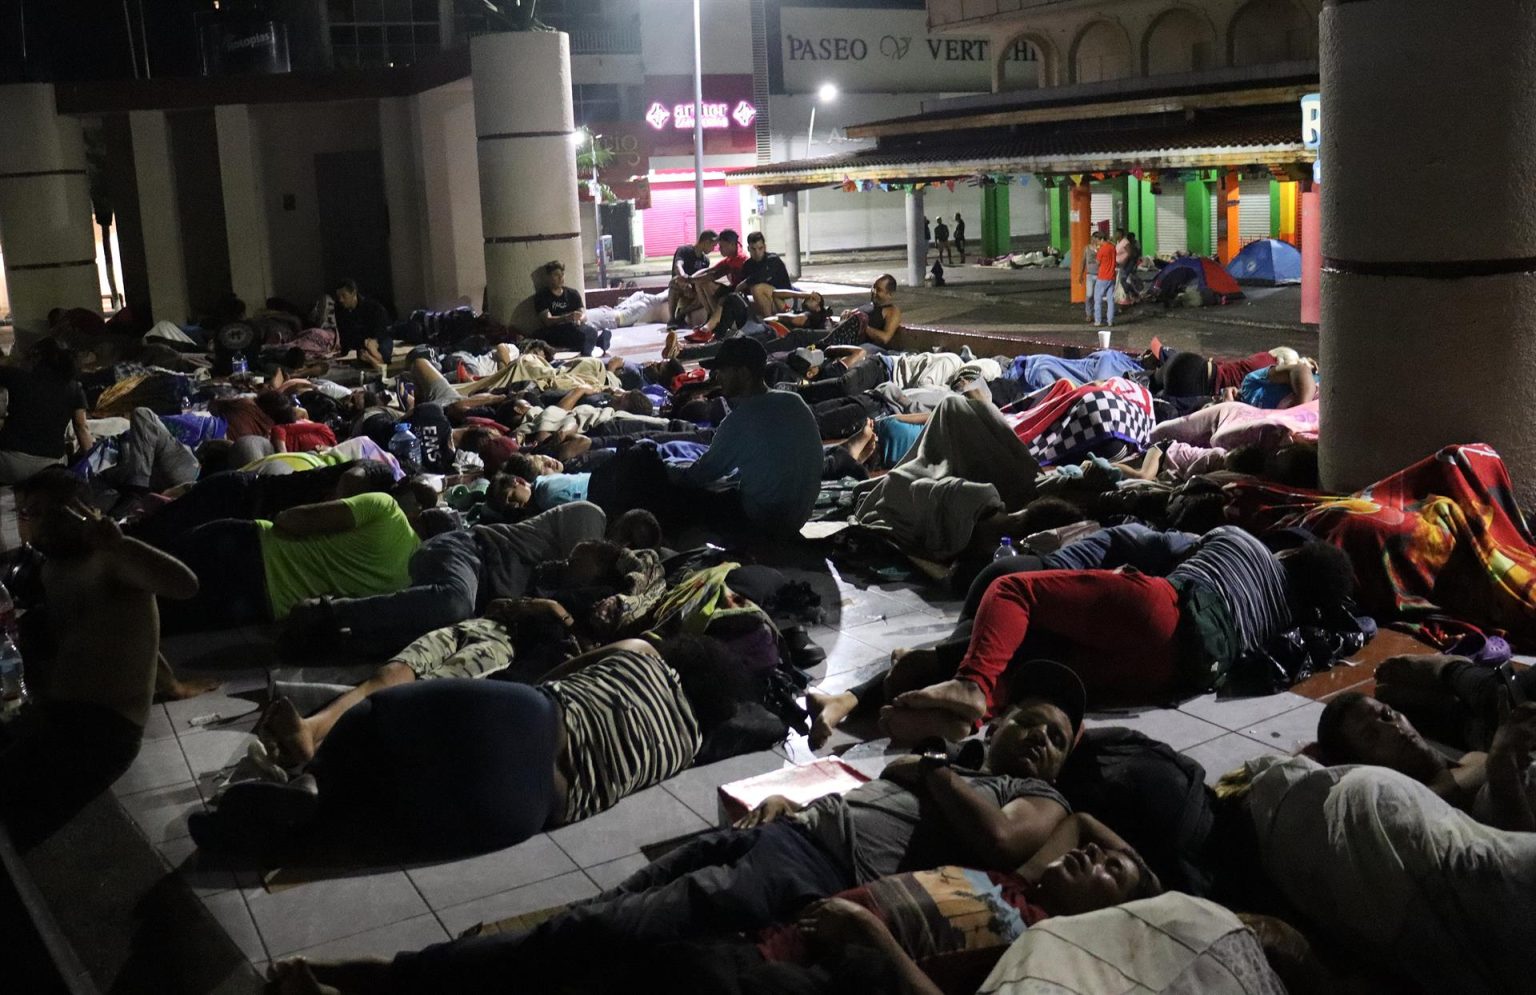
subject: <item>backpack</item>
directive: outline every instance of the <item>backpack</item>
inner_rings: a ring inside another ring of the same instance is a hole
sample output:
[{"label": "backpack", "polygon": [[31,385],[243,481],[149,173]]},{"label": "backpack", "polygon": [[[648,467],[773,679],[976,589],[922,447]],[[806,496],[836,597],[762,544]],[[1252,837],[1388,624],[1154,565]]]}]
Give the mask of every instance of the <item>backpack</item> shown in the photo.
[{"label": "backpack", "polygon": [[1203,857],[1215,822],[1214,796],[1205,784],[1205,771],[1198,762],[1137,731],[1117,726],[1086,730],[1068,758],[1056,782],[1057,789],[1069,800],[1075,811],[1084,811],[1099,819],[1136,849],[1159,877],[1165,888],[1199,896],[1210,893],[1212,874]]}]

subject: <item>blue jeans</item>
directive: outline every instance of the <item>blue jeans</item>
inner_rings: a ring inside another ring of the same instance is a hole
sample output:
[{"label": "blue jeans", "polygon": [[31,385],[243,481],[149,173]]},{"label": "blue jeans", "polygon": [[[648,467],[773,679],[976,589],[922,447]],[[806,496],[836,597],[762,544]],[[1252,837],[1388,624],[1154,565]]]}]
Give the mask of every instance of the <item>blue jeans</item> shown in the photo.
[{"label": "blue jeans", "polygon": [[1103,303],[1107,298],[1108,304],[1108,310],[1107,325],[1112,326],[1114,321],[1116,305],[1115,298],[1116,280],[1111,279],[1097,281],[1094,296],[1094,324],[1105,324]]},{"label": "blue jeans", "polygon": [[1086,294],[1084,302],[1085,317],[1092,318],[1094,305],[1097,295],[1097,289],[1098,281],[1094,275],[1090,274],[1085,276]]}]

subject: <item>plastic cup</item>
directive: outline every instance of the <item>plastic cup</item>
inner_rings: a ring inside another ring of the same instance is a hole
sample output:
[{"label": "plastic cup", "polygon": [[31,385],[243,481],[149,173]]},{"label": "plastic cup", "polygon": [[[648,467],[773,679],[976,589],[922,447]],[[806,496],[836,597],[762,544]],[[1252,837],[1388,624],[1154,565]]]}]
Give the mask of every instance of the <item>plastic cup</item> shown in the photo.
[{"label": "plastic cup", "polygon": [[1098,344],[1100,351],[1110,349],[1112,331],[1108,330],[1099,330],[1097,334],[1098,336]]}]

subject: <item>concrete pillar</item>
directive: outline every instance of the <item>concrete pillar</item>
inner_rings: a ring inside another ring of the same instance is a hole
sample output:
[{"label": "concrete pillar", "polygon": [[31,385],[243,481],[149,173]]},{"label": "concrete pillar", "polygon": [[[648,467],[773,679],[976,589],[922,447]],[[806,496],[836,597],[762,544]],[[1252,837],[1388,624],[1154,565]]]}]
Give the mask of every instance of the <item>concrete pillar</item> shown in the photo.
[{"label": "concrete pillar", "polygon": [[1309,324],[1319,324],[1321,320],[1322,245],[1321,230],[1321,192],[1315,184],[1312,188],[1299,195],[1301,215],[1299,236],[1302,259],[1300,321]]},{"label": "concrete pillar", "polygon": [[1159,246],[1155,196],[1153,192],[1151,180],[1146,178],[1133,179],[1133,188],[1139,201],[1139,229],[1137,233],[1143,256],[1152,257],[1157,255]]},{"label": "concrete pillar", "polygon": [[557,258],[566,264],[568,285],[583,289],[583,260],[577,184],[568,35],[556,32],[512,32],[476,36],[470,43],[487,287],[487,310],[497,320],[506,321],[517,304],[532,293],[530,274],[538,265]]},{"label": "concrete pillar", "polygon": [[428,303],[425,292],[421,226],[414,220],[421,216],[420,199],[422,187],[421,156],[413,111],[414,97],[381,98],[378,103],[380,149],[384,178],[385,196],[390,223],[391,278],[398,312],[403,315]]},{"label": "concrete pillar", "polygon": [[1064,255],[1068,252],[1070,235],[1066,221],[1068,208],[1067,201],[1069,195],[1066,185],[1061,185],[1047,191],[1049,218],[1049,230],[1050,244]]},{"label": "concrete pillar", "polygon": [[799,218],[799,192],[791,192],[783,195],[784,214],[786,229],[786,240],[782,254],[787,269],[792,279],[799,279],[801,272],[801,248]]},{"label": "concrete pillar", "polygon": [[1071,275],[1071,302],[1084,303],[1087,299],[1086,272],[1084,264],[1085,251],[1090,242],[1092,226],[1091,183],[1086,182],[1070,185],[1068,222],[1070,237],[1068,252]]},{"label": "concrete pillar", "polygon": [[56,307],[101,310],[101,297],[81,126],[76,119],[57,115],[52,84],[26,84],[0,87],[0,186],[0,250],[3,254],[9,300],[18,334],[18,344],[28,344],[45,333],[47,312]]},{"label": "concrete pillar", "polygon": [[[1321,470],[1328,489],[1349,491],[1392,473],[1448,444],[1486,442],[1498,450],[1508,467],[1519,502],[1536,509],[1536,434],[1530,426],[1536,391],[1536,217],[1522,151],[1536,147],[1536,68],[1525,40],[1536,36],[1536,2],[1464,4],[1450,17],[1444,4],[1427,0],[1325,4],[1321,16],[1321,72],[1324,128],[1320,161],[1327,163],[1327,185],[1322,189]],[[1383,196],[1382,150],[1391,150],[1392,161],[1413,164],[1413,187],[1423,191],[1464,191],[1464,196]],[[1406,88],[1407,78],[1434,79],[1435,87]]]},{"label": "concrete pillar", "polygon": [[924,196],[922,190],[909,190],[906,194],[907,276],[907,285],[913,287],[922,287],[926,269],[927,241],[924,236],[925,232]]},{"label": "concrete pillar", "polygon": [[141,231],[152,311],[156,319],[181,323],[190,316],[191,308],[188,290],[174,165],[167,116],[163,111],[147,110],[129,112],[135,180],[137,184]]},{"label": "concrete pillar", "polygon": [[1228,169],[1222,173],[1219,189],[1218,207],[1224,212],[1223,220],[1224,230],[1219,232],[1220,242],[1217,251],[1219,262],[1224,266],[1241,252],[1240,195],[1240,176],[1238,170]]},{"label": "concrete pillar", "polygon": [[232,289],[246,304],[248,311],[258,310],[272,294],[273,284],[270,243],[262,182],[259,141],[248,105],[219,105],[214,110]]}]

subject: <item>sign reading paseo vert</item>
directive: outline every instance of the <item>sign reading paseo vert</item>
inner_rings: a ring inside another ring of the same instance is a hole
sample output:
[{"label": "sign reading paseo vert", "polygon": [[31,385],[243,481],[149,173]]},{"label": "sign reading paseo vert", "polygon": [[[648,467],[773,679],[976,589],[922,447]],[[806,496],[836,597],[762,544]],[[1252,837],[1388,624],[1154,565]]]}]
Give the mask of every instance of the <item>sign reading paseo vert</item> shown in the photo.
[{"label": "sign reading paseo vert", "polygon": [[[991,90],[992,44],[986,39],[929,34],[924,10],[804,7],[783,6],[780,11],[780,78],[786,93],[813,92],[829,81],[848,92],[986,92]],[[1020,41],[1008,54],[1010,88],[1033,87],[1038,79],[1038,55],[1030,45]]]}]

